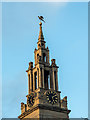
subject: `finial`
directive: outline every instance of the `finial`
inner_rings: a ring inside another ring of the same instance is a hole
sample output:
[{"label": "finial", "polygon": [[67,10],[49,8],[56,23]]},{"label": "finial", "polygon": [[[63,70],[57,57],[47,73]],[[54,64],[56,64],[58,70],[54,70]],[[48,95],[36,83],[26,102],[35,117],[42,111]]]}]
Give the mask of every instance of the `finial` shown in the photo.
[{"label": "finial", "polygon": [[62,99],[65,101],[67,101],[67,96],[66,96]]},{"label": "finial", "polygon": [[[44,40],[44,38],[42,30],[42,22],[40,21],[39,26],[40,24],[40,28],[38,40]],[[39,17],[38,15],[39,19],[43,21],[44,21],[42,16]]]},{"label": "finial", "polygon": [[47,48],[48,50],[48,45]]},{"label": "finial", "polygon": [[39,25],[42,26],[42,22],[40,22]]},{"label": "finial", "polygon": [[44,17],[42,16],[38,16],[38,17],[40,21],[41,24],[41,19],[45,24]]}]

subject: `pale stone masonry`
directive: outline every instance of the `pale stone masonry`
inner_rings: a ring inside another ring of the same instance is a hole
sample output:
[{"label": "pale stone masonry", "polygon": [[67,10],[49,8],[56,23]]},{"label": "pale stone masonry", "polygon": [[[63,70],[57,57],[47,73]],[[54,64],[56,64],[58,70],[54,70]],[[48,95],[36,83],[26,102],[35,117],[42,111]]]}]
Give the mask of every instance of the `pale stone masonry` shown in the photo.
[{"label": "pale stone masonry", "polygon": [[67,105],[67,96],[65,96],[62,100],[60,97],[60,91],[58,91],[58,68],[59,68],[56,64],[55,59],[53,59],[51,60],[51,64],[50,66],[49,57],[49,51],[48,47],[45,46],[44,36],[43,35],[42,28],[42,24],[40,21],[39,26],[40,24],[40,30],[37,45],[37,50],[35,47],[34,54],[35,61],[35,65],[33,68],[33,62],[31,62],[29,63],[29,67],[27,71],[26,71],[28,75],[28,89],[27,102],[26,104],[22,103],[21,104],[21,115],[17,118],[21,119],[28,118],[41,118],[39,119],[48,118],[62,118],[69,119],[69,114],[71,110],[68,110]]}]

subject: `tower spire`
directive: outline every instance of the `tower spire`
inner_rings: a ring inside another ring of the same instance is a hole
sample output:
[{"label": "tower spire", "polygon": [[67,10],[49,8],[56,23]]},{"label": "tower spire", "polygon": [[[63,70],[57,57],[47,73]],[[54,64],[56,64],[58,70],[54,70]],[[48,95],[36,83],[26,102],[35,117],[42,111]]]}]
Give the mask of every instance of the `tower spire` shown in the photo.
[{"label": "tower spire", "polygon": [[[21,106],[21,114],[18,118],[21,120],[23,120],[26,118],[37,118],[41,120],[41,119],[48,118],[48,116],[53,119],[54,118],[66,119],[67,120],[69,119],[69,116],[70,110],[68,110],[67,105],[67,97],[65,97],[62,99],[61,100],[60,93],[62,92],[58,91],[58,67],[55,62],[55,59],[52,59],[51,62],[52,62],[50,66],[49,57],[49,51],[48,47],[45,46],[44,36],[43,35],[42,28],[42,24],[41,19],[44,23],[45,22],[43,16],[38,16],[39,20],[40,18],[40,24],[39,22],[40,28],[40,30],[37,45],[38,49],[36,49],[34,50],[35,66],[33,66],[33,62],[29,62],[29,66],[27,72],[26,70],[28,77],[28,95],[26,96],[27,98],[27,102],[25,105],[22,101]],[[48,112],[49,111],[51,112]]]},{"label": "tower spire", "polygon": [[39,23],[40,27],[40,28],[38,40],[41,41],[39,40],[44,40],[44,38],[42,28],[42,22]]}]

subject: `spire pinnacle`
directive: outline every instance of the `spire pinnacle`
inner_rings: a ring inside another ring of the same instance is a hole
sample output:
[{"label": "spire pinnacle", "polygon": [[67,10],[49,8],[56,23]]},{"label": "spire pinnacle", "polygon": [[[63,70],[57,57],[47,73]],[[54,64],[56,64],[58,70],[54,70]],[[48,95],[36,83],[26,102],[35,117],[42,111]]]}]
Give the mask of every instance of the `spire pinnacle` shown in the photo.
[{"label": "spire pinnacle", "polygon": [[40,28],[38,40],[41,41],[39,40],[44,40],[44,38],[42,30],[42,22],[39,23],[40,27]]}]

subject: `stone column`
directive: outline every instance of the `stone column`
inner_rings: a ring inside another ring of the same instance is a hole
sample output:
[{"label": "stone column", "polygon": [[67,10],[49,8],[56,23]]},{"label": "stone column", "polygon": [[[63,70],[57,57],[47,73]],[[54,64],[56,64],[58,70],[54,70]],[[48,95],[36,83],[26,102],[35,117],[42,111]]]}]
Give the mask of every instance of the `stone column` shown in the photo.
[{"label": "stone column", "polygon": [[48,64],[49,62],[49,50],[48,52]]},{"label": "stone column", "polygon": [[35,75],[33,70],[33,92],[35,89]]},{"label": "stone column", "polygon": [[44,68],[42,68],[42,78],[43,88],[45,88],[44,81]]},{"label": "stone column", "polygon": [[52,79],[53,81],[52,76],[52,70],[50,70],[50,87],[52,90],[53,86],[53,82]]},{"label": "stone column", "polygon": [[30,95],[30,74],[28,74],[28,92]]},{"label": "stone column", "polygon": [[50,70],[48,76],[49,77],[48,82],[48,87],[50,90]]},{"label": "stone column", "polygon": [[32,92],[32,74],[30,70],[30,92]]},{"label": "stone column", "polygon": [[41,68],[39,68],[39,87],[43,87],[41,85]]},{"label": "stone column", "polygon": [[55,91],[55,82],[54,71],[54,67],[52,71],[53,77],[53,88]]},{"label": "stone column", "polygon": [[39,69],[37,67],[37,89],[39,86]]},{"label": "stone column", "polygon": [[56,89],[58,92],[58,70],[56,70]]}]

